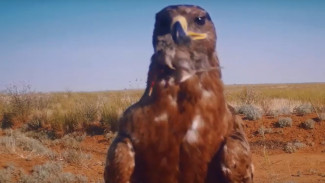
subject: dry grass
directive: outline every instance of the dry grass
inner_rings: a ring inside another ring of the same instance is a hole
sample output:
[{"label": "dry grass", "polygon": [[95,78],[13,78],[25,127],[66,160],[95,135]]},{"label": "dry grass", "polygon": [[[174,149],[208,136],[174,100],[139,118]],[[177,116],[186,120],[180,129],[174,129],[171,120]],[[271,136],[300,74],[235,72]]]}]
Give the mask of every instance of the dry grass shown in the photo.
[{"label": "dry grass", "polygon": [[[115,131],[117,130],[117,120],[125,109],[134,103],[140,98],[142,91],[122,91],[100,92],[85,93],[81,92],[43,93],[36,93],[31,91],[30,87],[24,86],[20,88],[16,86],[13,86],[7,90],[7,93],[0,95],[0,125],[2,129],[9,128],[22,124],[26,124],[26,130],[36,130],[45,129],[67,134],[77,131],[89,131],[88,128],[92,128],[94,124],[101,124],[102,128],[109,129]],[[105,133],[103,129],[101,133]]]},{"label": "dry grass", "polygon": [[0,170],[0,182],[3,183],[9,183],[13,181],[13,176],[15,172],[15,167],[13,166],[8,166]]},{"label": "dry grass", "polygon": [[307,113],[314,112],[321,113],[325,111],[325,83],[307,83],[305,84],[269,84],[247,85],[231,85],[225,86],[225,93],[227,100],[231,105],[239,107],[248,104],[257,107],[263,111],[265,115],[276,117],[280,115],[288,115],[292,113],[296,113],[300,115],[309,114]]},{"label": "dry grass", "polygon": [[51,150],[41,143],[40,141],[27,136],[23,133],[17,130],[13,131],[14,130],[9,130],[5,131],[6,136],[0,136],[0,145],[3,149],[0,151],[12,153],[16,154],[25,159],[27,159],[34,156],[45,156],[51,158],[52,158],[56,157],[56,153]]},{"label": "dry grass", "polygon": [[304,103],[311,102],[316,105],[325,105],[325,83],[305,83],[301,84],[268,84],[246,85],[230,85],[226,86],[226,96],[229,101],[240,101],[241,97],[245,91],[250,90],[254,91],[255,95],[261,95],[260,99],[266,98],[269,99],[280,98],[287,99],[291,101],[300,101]]},{"label": "dry grass", "polygon": [[76,175],[71,173],[67,173],[63,172],[63,167],[61,163],[59,162],[48,162],[42,165],[38,165],[33,168],[33,173],[30,175],[23,174],[20,179],[20,182],[27,182],[25,183],[34,182],[52,182],[63,183],[76,182],[74,183],[88,182],[88,181],[87,177],[80,175]]},{"label": "dry grass", "polygon": [[[105,139],[110,140],[115,137],[118,126],[118,120],[125,109],[137,101],[141,96],[143,91],[139,90],[114,91],[85,93],[81,92],[39,93],[32,92],[30,88],[15,88],[6,93],[0,94],[0,125],[3,129],[1,132],[0,143],[1,151],[8,153],[14,153],[24,158],[39,156],[45,157],[51,160],[64,160],[60,163],[67,164],[71,164],[75,166],[81,166],[80,163],[91,158],[89,154],[83,153],[89,151],[82,150],[80,142],[84,139],[87,133],[93,135],[90,131],[94,129],[105,135]],[[261,112],[268,116],[279,117],[274,119],[281,119],[287,115],[293,114],[308,113],[307,108],[318,113],[319,120],[324,120],[325,108],[325,83],[321,84],[291,84],[269,85],[236,85],[226,86],[225,92],[228,102],[237,108],[251,106],[250,110],[245,114],[248,119],[252,115],[252,119],[260,119]],[[22,172],[21,182],[45,182],[49,180],[47,177],[53,178],[53,176],[62,182],[88,182],[85,177],[62,172],[62,165],[58,165],[51,163],[47,163],[34,168],[32,175],[24,175]],[[263,126],[263,120],[257,120],[261,125],[256,134],[263,137],[263,154],[265,159],[266,167],[270,172],[270,180],[276,182],[277,178],[273,176],[274,172],[269,157],[265,136],[271,135],[277,133],[277,129]],[[14,171],[16,176],[20,171],[14,169],[10,167],[0,171],[0,182],[10,182]],[[293,142],[288,144],[286,151],[293,152],[300,148],[299,144]],[[10,130],[18,127],[22,131]],[[54,151],[58,148],[63,151]]]},{"label": "dry grass", "polygon": [[63,166],[62,162],[55,162],[49,161],[41,165],[37,165],[33,167],[32,174],[28,174],[22,169],[12,165],[6,166],[2,169],[0,171],[0,182],[3,183],[19,182],[24,183],[35,183],[42,182],[65,183],[79,183],[88,182],[88,178],[82,175],[63,172]]},{"label": "dry grass", "polygon": [[[318,117],[321,121],[321,114],[325,112],[325,83],[311,83],[309,84],[281,84],[259,85],[234,85],[226,86],[225,92],[228,102],[232,105],[238,108],[245,105],[249,104],[259,108],[264,112],[264,115],[276,117],[281,116],[286,116],[292,114],[298,114],[302,115],[310,112],[310,105],[313,111],[318,113]],[[262,136],[264,164],[264,168],[268,171],[268,182],[281,182],[274,169],[269,157],[270,152],[268,151],[265,138],[265,134],[272,133],[272,128],[265,128],[262,123],[261,126],[256,133]],[[291,143],[287,143],[284,147],[284,152],[293,153],[298,149],[303,148],[305,144],[295,142]],[[297,109],[303,109],[298,112]]]},{"label": "dry grass", "polygon": [[68,163],[77,165],[81,165],[85,160],[89,160],[91,157],[91,155],[87,154],[84,153],[79,150],[72,149],[68,149],[66,150],[62,153],[62,155],[64,160]]},{"label": "dry grass", "polygon": [[[93,129],[97,129],[99,133],[103,134],[112,131],[116,131],[118,127],[117,122],[123,111],[129,106],[134,103],[140,98],[143,91],[139,90],[112,91],[102,92],[93,92],[89,93],[83,92],[34,93],[29,86],[18,87],[12,85],[5,94],[0,94],[0,119],[2,128],[9,128],[22,123],[27,124],[27,130],[36,130],[45,129],[51,131],[58,132],[58,134],[66,134],[78,131],[90,132]],[[225,87],[226,98],[231,105],[239,107],[245,105],[251,105],[256,107],[266,115],[272,116],[287,115],[295,112],[301,106],[312,106],[313,110],[321,114],[325,112],[325,83],[313,83],[311,84],[287,84],[253,85],[230,85]]]}]

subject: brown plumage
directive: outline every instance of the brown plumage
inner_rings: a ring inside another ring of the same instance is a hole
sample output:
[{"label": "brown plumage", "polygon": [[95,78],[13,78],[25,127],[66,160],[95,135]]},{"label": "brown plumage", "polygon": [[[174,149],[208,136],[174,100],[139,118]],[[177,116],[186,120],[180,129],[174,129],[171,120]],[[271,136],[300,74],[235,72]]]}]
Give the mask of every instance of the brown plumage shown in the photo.
[{"label": "brown plumage", "polygon": [[138,183],[165,183],[218,182],[222,183],[231,182],[252,182],[253,170],[250,149],[241,125],[241,120],[232,113],[232,108],[226,104],[218,59],[215,52],[216,36],[214,26],[208,13],[200,7],[194,6],[181,5],[167,7],[157,13],[153,39],[154,52],[149,69],[147,87],[140,101],[128,108],[120,119],[118,135],[111,145],[108,152],[104,176],[106,182],[119,183],[133,182]]}]

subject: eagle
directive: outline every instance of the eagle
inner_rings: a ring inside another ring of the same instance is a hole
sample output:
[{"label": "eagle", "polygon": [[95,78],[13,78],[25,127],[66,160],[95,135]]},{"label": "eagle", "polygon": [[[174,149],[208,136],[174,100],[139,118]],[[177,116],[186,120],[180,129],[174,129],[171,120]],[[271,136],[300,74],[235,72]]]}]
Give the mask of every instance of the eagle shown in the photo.
[{"label": "eagle", "polygon": [[254,167],[252,163],[250,148],[244,132],[241,119],[235,115],[233,108],[227,104],[225,100],[223,83],[221,79],[221,71],[216,51],[216,32],[210,16],[202,7],[190,5],[176,5],[166,7],[157,13],[153,34],[153,43],[154,51],[150,63],[146,88],[143,95],[138,102],[129,107],[123,114],[119,120],[119,128],[118,133],[108,150],[104,172],[105,182],[116,183],[221,183],[249,183],[253,182],[253,175]]}]

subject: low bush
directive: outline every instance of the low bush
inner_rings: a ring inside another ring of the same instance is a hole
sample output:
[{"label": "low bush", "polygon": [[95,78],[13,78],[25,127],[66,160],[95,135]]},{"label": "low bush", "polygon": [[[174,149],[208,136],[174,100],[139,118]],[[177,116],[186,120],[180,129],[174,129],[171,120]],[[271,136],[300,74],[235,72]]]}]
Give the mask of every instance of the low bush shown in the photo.
[{"label": "low bush", "polygon": [[319,116],[319,120],[324,121],[325,121],[325,113],[320,113]]},{"label": "low bush", "polygon": [[41,130],[37,131],[31,130],[33,131],[25,131],[24,134],[28,137],[35,139],[41,142],[42,144],[47,145],[51,144],[53,140],[57,139],[56,138],[55,133],[53,131],[45,130]]},{"label": "low bush", "polygon": [[56,156],[54,152],[53,152],[45,146],[39,141],[29,137],[19,131],[17,131],[9,130],[5,132],[6,134],[5,136],[1,136],[0,139],[0,145],[4,147],[6,151],[12,152],[16,152],[17,150],[28,151],[36,155],[44,155],[50,157],[54,157]]},{"label": "low bush", "polygon": [[276,123],[277,127],[282,128],[287,127],[291,127],[292,125],[292,119],[289,117],[282,117],[284,118],[279,118],[278,122]]},{"label": "low bush", "polygon": [[65,151],[62,154],[63,157],[66,162],[73,164],[79,165],[81,164],[83,160],[89,159],[91,158],[89,154],[86,154],[80,151],[73,149],[69,149]]},{"label": "low bush", "polygon": [[292,143],[287,143],[284,148],[284,151],[287,153],[293,153],[297,151],[296,145],[295,147]]},{"label": "low bush", "polygon": [[64,173],[63,170],[62,164],[57,162],[48,162],[42,165],[38,165],[33,168],[33,173],[30,175],[23,174],[20,181],[18,182],[26,183],[43,182],[64,183],[68,183],[72,182],[77,183],[84,183],[88,182],[88,181],[87,177],[80,175],[75,175],[71,173]]},{"label": "low bush", "polygon": [[271,114],[273,112],[275,117],[281,115],[290,115],[291,113],[290,108],[286,106],[282,107],[281,108],[274,111],[271,111]]},{"label": "low bush", "polygon": [[258,102],[256,101],[259,101],[260,97],[260,94],[257,93],[254,89],[245,87],[246,88],[243,88],[241,92],[239,94],[239,98],[242,104],[250,105]]},{"label": "low bush", "polygon": [[291,113],[290,108],[286,106],[280,108],[275,110],[270,109],[266,111],[268,112],[265,112],[265,115],[274,117],[278,117],[280,115],[290,115]]},{"label": "low bush", "polygon": [[293,153],[297,151],[299,149],[306,147],[306,144],[305,144],[301,142],[297,141],[295,142],[290,142],[285,145],[284,150],[285,152],[289,153]]},{"label": "low bush", "polygon": [[293,145],[298,149],[306,147],[306,144],[298,141],[294,142],[293,141]]},{"label": "low bush", "polygon": [[44,127],[44,125],[48,120],[47,113],[45,112],[38,111],[37,113],[33,114],[33,115],[29,121],[27,123],[28,130],[37,130],[43,127]]},{"label": "low bush", "polygon": [[30,113],[34,108],[34,103],[35,99],[32,91],[31,90],[31,86],[27,85],[24,85],[20,87],[16,85],[12,85],[8,87],[6,91],[9,97],[9,102],[7,106],[7,110],[11,112],[15,118],[17,118],[18,121],[25,122],[28,120],[28,116]]},{"label": "low bush", "polygon": [[248,104],[240,106],[237,110],[238,113],[241,114],[245,115],[248,120],[257,120],[262,118],[262,112],[257,108],[252,105]]},{"label": "low bush", "polygon": [[10,113],[5,112],[4,114],[3,112],[3,116],[1,122],[1,128],[3,129],[12,128],[14,124],[13,121],[13,115],[14,114]]},{"label": "low bush", "polygon": [[269,134],[273,132],[272,128],[266,128],[263,126],[258,129],[258,134],[262,135]]},{"label": "low bush", "polygon": [[313,106],[311,104],[307,103],[308,104],[304,104],[294,108],[293,112],[294,110],[294,114],[295,113],[298,115],[303,115],[308,114],[313,112]]},{"label": "low bush", "polygon": [[65,148],[80,149],[80,142],[85,138],[86,134],[78,135],[75,131],[74,133],[68,134],[59,139],[54,140],[53,143],[56,144],[60,144]]},{"label": "low bush", "polygon": [[301,123],[301,127],[308,130],[311,129],[313,129],[315,125],[315,121],[311,119],[306,120],[305,122]]},{"label": "low bush", "polygon": [[15,167],[11,166],[7,166],[0,170],[0,182],[3,183],[9,183],[13,182],[13,178],[15,171]]}]

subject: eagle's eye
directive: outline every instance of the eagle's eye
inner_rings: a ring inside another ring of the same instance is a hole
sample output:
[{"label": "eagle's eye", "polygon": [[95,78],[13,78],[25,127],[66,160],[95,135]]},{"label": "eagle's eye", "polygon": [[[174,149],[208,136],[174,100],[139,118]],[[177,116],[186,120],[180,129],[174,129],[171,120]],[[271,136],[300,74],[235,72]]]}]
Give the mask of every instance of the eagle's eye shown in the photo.
[{"label": "eagle's eye", "polygon": [[169,27],[169,22],[170,22],[168,18],[160,18],[159,22],[160,26],[166,28],[164,27]]},{"label": "eagle's eye", "polygon": [[202,17],[196,17],[195,20],[194,20],[197,25],[201,25],[201,26],[205,24],[206,20],[206,17],[204,16]]}]

